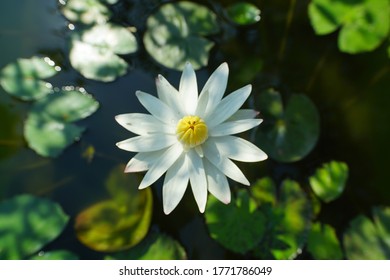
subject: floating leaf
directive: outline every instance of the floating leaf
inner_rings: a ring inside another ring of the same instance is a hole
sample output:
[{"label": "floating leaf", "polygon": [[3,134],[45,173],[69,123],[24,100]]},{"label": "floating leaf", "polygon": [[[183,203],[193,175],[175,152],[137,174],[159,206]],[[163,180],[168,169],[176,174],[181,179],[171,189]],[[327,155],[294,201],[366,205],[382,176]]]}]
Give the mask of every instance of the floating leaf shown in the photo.
[{"label": "floating leaf", "polygon": [[334,161],[324,164],[321,168],[317,169],[314,175],[309,178],[309,181],[312,189],[317,196],[325,202],[329,202],[335,199],[340,196],[344,189],[348,176],[348,166],[346,163]]},{"label": "floating leaf", "polygon": [[145,239],[139,244],[133,248],[127,251],[117,253],[113,255],[106,257],[106,259],[133,260],[182,260],[186,259],[186,254],[184,248],[175,240],[168,236],[164,234],[153,234]]},{"label": "floating leaf", "polygon": [[211,237],[230,250],[239,253],[245,253],[255,247],[261,241],[265,228],[265,218],[262,212],[258,211],[256,203],[252,198],[250,198],[247,191],[239,191],[236,198],[229,205],[224,205],[212,196],[209,197],[205,214],[206,221]]},{"label": "floating leaf", "polygon": [[73,253],[69,251],[65,250],[57,250],[55,251],[39,252],[38,255],[34,256],[31,258],[29,259],[36,260],[76,260],[80,259]]},{"label": "floating leaf", "polygon": [[344,235],[344,246],[347,258],[349,259],[368,260],[377,260],[381,259],[385,260],[390,258],[390,208],[378,208],[373,209],[373,216],[374,222],[364,216],[360,215],[350,222],[350,226]]},{"label": "floating leaf", "polygon": [[260,205],[267,203],[271,204],[273,207],[276,203],[276,188],[274,183],[272,179],[268,177],[266,177],[258,180],[250,189],[252,196],[258,203]]},{"label": "floating leaf", "polygon": [[216,19],[216,15],[206,7],[195,3],[184,1],[179,1],[181,2],[164,4],[156,13],[151,15],[147,21],[147,30],[144,36],[144,41],[145,47],[149,54],[158,62],[166,67],[178,70],[182,70],[186,62],[190,62],[195,70],[207,65],[210,49],[213,47],[214,43],[203,37],[218,32],[219,28]]},{"label": "floating leaf", "polygon": [[73,22],[80,22],[87,25],[92,24],[101,24],[107,22],[110,18],[112,14],[110,10],[104,3],[105,1],[113,5],[117,0],[112,1],[96,0],[67,0],[66,4],[60,8],[62,12],[66,18]]},{"label": "floating leaf", "polygon": [[319,135],[319,114],[316,108],[309,98],[303,95],[294,94],[288,99],[286,107],[283,108],[282,98],[279,92],[270,89],[262,93],[257,100],[259,108],[264,117],[264,122],[259,128],[257,136],[259,146],[262,147],[267,154],[274,159],[281,162],[292,162],[297,161],[305,157],[316,145]]},{"label": "floating leaf", "polygon": [[241,2],[231,5],[226,8],[228,16],[234,23],[241,25],[247,25],[255,23],[260,21],[260,13],[261,13],[260,9],[256,6],[250,3],[246,2]]},{"label": "floating leaf", "polygon": [[24,128],[24,134],[29,146],[39,154],[43,156],[56,157],[68,146],[80,137],[85,128],[70,123],[88,117],[96,111],[99,105],[97,101],[87,94],[71,90],[73,91],[63,91],[52,94],[36,102],[29,113]]},{"label": "floating leaf", "polygon": [[148,231],[151,222],[153,201],[150,187],[141,191],[137,189],[138,185],[133,178],[134,174],[127,174],[123,172],[125,166],[119,166],[112,171],[107,182],[107,187],[114,198],[93,205],[82,212],[77,216],[75,226],[77,236],[80,241],[87,246],[97,251],[110,252],[114,252],[130,248],[136,245],[144,238]]},{"label": "floating leaf", "polygon": [[100,81],[107,82],[112,81],[119,77],[124,75],[127,71],[128,66],[125,60],[118,56],[135,52],[138,47],[135,36],[126,28],[118,25],[108,23],[95,26],[72,34],[71,47],[69,57],[72,66],[81,73],[84,77]]},{"label": "floating leaf", "polygon": [[68,221],[69,217],[65,214],[59,205],[47,199],[36,197],[29,195],[21,195],[4,201],[0,203],[0,259],[23,259],[36,252],[44,246],[56,238],[63,230]]},{"label": "floating leaf", "polygon": [[390,29],[390,2],[387,0],[340,0],[336,1],[332,0],[313,0],[309,5],[309,15],[313,28],[317,34],[322,35],[334,32],[336,29],[341,28],[338,39],[338,46],[341,51],[353,54],[363,52],[370,51],[378,47],[386,38]]},{"label": "floating leaf", "polygon": [[313,224],[309,235],[308,240],[307,248],[314,258],[318,260],[329,260],[342,259],[343,255],[338,238],[337,238],[335,230],[331,226],[326,224],[322,224],[318,222],[318,223]]},{"label": "floating leaf", "polygon": [[36,100],[43,97],[52,92],[53,92],[51,84],[42,80],[53,76],[58,72],[54,63],[48,58],[32,57],[28,59],[19,58],[16,62],[9,64],[2,69],[0,73],[0,85],[10,94],[25,101]]}]

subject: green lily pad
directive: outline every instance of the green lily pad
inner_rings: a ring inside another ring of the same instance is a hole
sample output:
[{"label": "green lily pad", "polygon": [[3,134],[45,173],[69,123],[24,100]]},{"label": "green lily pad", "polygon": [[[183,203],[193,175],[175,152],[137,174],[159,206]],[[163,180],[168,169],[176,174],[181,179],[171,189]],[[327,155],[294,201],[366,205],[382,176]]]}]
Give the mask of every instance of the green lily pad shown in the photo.
[{"label": "green lily pad", "polygon": [[74,91],[76,90],[67,91],[63,90],[52,94],[36,102],[30,111],[24,127],[24,134],[29,146],[40,155],[48,157],[56,157],[68,146],[75,141],[79,139],[85,128],[73,124],[72,122],[88,117],[96,111],[99,106],[98,102],[89,95],[84,92]]},{"label": "green lily pad", "polygon": [[318,260],[331,260],[342,259],[343,255],[338,238],[337,238],[335,230],[331,226],[326,224],[322,224],[318,222],[318,223],[313,224],[311,230],[309,234],[307,248],[314,258]]},{"label": "green lily pad", "polygon": [[316,144],[319,137],[320,126],[319,121],[319,114],[314,104],[304,95],[293,94],[287,101],[285,109],[283,105],[280,93],[272,89],[269,89],[259,95],[257,101],[258,107],[264,118],[264,123],[258,128],[257,139],[258,145],[272,158],[281,162],[294,162],[303,158],[312,151]]},{"label": "green lily pad", "polygon": [[229,18],[235,23],[239,25],[248,25],[253,24],[260,21],[261,17],[260,16],[261,11],[258,7],[250,3],[246,2],[238,2],[227,7],[226,10]]},{"label": "green lily pad", "polygon": [[348,166],[346,163],[334,161],[324,164],[321,168],[317,169],[314,175],[309,178],[309,180],[311,187],[314,192],[319,198],[325,202],[329,202],[339,197],[343,191],[348,177]]},{"label": "green lily pad", "polygon": [[259,205],[262,205],[268,203],[272,205],[273,206],[275,206],[276,202],[276,188],[274,183],[272,179],[268,177],[267,177],[259,179],[250,189],[252,197],[256,200]]},{"label": "green lily pad", "polygon": [[206,223],[211,236],[214,239],[229,250],[239,253],[245,253],[254,248],[259,243],[263,236],[265,229],[265,218],[262,212],[258,211],[256,201],[250,198],[247,191],[242,190],[237,193],[237,198],[232,200],[231,204],[225,205],[212,196],[208,198],[207,208],[205,212]]},{"label": "green lily pad", "polygon": [[121,252],[105,257],[105,259],[126,260],[183,260],[187,258],[184,248],[177,241],[170,237],[164,234],[152,234],[142,241],[141,243],[127,251]]},{"label": "green lily pad", "polygon": [[86,78],[106,82],[112,81],[126,73],[129,65],[119,55],[131,54],[137,51],[138,45],[135,37],[127,28],[110,23],[106,23],[72,33],[70,53],[69,58],[72,66]]},{"label": "green lily pad", "polygon": [[156,61],[166,67],[178,70],[182,70],[186,62],[190,62],[195,70],[207,65],[208,62],[209,52],[215,43],[204,37],[215,33],[219,31],[219,27],[214,13],[206,7],[195,3],[184,1],[179,2],[164,4],[153,14],[147,19],[147,30],[143,38],[146,50]]},{"label": "green lily pad", "polygon": [[368,260],[385,260],[390,258],[390,208],[378,207],[373,210],[373,221],[362,215],[360,215],[350,222],[350,226],[344,235],[343,241],[347,259]]},{"label": "green lily pad", "polygon": [[378,47],[386,38],[390,29],[390,4],[388,0],[313,0],[309,5],[309,15],[311,23],[317,35],[323,35],[333,32],[339,28],[341,28],[338,39],[338,46],[341,51],[353,54],[370,51]]},{"label": "green lily pad", "polygon": [[47,199],[36,197],[29,195],[22,195],[0,202],[0,259],[23,259],[43,248],[47,244],[55,239],[63,230],[68,222],[69,218],[58,204]]},{"label": "green lily pad", "polygon": [[56,251],[39,252],[38,255],[32,257],[29,259],[36,260],[76,260],[80,259],[73,253],[69,251],[65,250],[54,250]]},{"label": "green lily pad", "polygon": [[28,59],[20,58],[15,62],[9,64],[2,69],[0,73],[0,83],[6,92],[20,99],[28,101],[32,100],[36,100],[45,96],[53,91],[51,84],[43,80],[53,76],[57,73],[59,68],[55,66],[54,62],[47,58],[35,57],[35,56]]},{"label": "green lily pad", "polygon": [[[112,171],[107,182],[107,186],[113,198],[93,205],[80,213],[76,219],[75,227],[77,236],[80,241],[87,246],[95,250],[105,252],[114,252],[127,249],[136,245],[144,238],[148,231],[151,222],[153,201],[151,189],[137,190],[139,184],[135,183],[134,174],[127,174],[123,172],[125,166],[119,166]],[[124,199],[119,197],[124,195]]]}]

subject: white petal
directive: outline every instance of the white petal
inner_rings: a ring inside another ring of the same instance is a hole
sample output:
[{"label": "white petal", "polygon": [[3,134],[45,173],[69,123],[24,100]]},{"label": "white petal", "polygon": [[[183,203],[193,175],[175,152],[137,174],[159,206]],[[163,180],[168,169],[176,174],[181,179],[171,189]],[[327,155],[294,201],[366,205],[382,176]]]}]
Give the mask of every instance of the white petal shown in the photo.
[{"label": "white petal", "polygon": [[222,137],[215,137],[208,140],[214,142],[216,147],[221,155],[226,156],[234,160],[246,162],[256,162],[261,161],[267,159],[267,155],[261,150],[256,146],[250,142],[243,139],[239,137],[233,136],[226,136]]},{"label": "white petal", "polygon": [[147,152],[156,151],[165,148],[174,144],[178,142],[175,135],[157,134],[152,134],[150,135],[146,135],[133,137],[123,141],[116,143],[119,148],[127,151],[136,152]]},{"label": "white petal", "polygon": [[171,124],[174,122],[178,121],[177,115],[163,102],[157,98],[147,93],[140,91],[136,91],[136,95],[142,105],[155,117],[161,121],[167,124]]},{"label": "white petal", "polygon": [[184,194],[188,184],[189,178],[188,165],[186,157],[183,153],[172,166],[168,170],[165,176],[163,187],[163,205],[164,213],[167,214],[171,213],[178,204],[182,198]]},{"label": "white petal", "polygon": [[216,167],[228,177],[236,181],[245,185],[251,185],[247,179],[240,169],[229,159],[225,155],[221,155],[218,150],[214,142],[209,140],[213,139],[211,138],[205,142],[202,146],[205,154],[205,157]]},{"label": "white petal", "polygon": [[130,131],[136,134],[143,135],[156,133],[173,134],[175,133],[175,129],[173,125],[169,125],[165,124],[157,119],[153,116],[148,114],[136,113],[132,113],[130,114],[123,114],[115,116],[116,121],[125,128]]},{"label": "white petal", "polygon": [[225,175],[206,159],[202,162],[204,162],[204,167],[206,171],[206,175],[207,179],[208,189],[210,192],[212,194],[218,199],[222,202],[226,204],[230,203],[231,199],[231,192],[230,190],[228,181]]},{"label": "white petal", "polygon": [[244,120],[240,120],[234,121],[224,122],[216,126],[209,130],[209,136],[222,136],[240,133],[244,131],[248,130],[259,125],[262,121],[261,119],[248,119]]},{"label": "white petal", "polygon": [[196,115],[202,116],[206,116],[213,112],[218,104],[221,100],[226,89],[229,71],[227,63],[222,63],[212,74],[204,86],[200,94],[198,106],[196,110]]},{"label": "white petal", "polygon": [[144,152],[138,153],[130,160],[126,166],[125,171],[126,173],[131,172],[139,172],[148,170],[153,163],[165,152],[165,149],[164,149],[152,152]]},{"label": "white petal", "polygon": [[156,82],[157,91],[159,99],[160,99],[170,107],[173,112],[178,116],[178,119],[182,118],[185,114],[184,108],[180,102],[181,95],[180,94],[162,75],[158,75]]},{"label": "white petal", "polygon": [[187,115],[194,115],[197,106],[198,94],[196,75],[190,63],[186,63],[180,80],[179,91],[182,96],[184,100],[184,105],[186,112]]},{"label": "white petal", "polygon": [[207,200],[207,181],[203,164],[202,158],[192,149],[186,153],[189,160],[188,169],[189,167],[190,180],[191,188],[198,206],[200,212],[202,213],[204,212]]},{"label": "white petal", "polygon": [[250,109],[240,109],[229,118],[228,121],[233,121],[247,119],[252,119],[256,117],[259,113],[260,112]]},{"label": "white petal", "polygon": [[155,161],[152,166],[151,165],[140,184],[139,189],[145,188],[149,186],[159,179],[172,165],[178,158],[182,154],[183,150],[181,143],[176,143],[176,144],[165,150],[163,154],[158,158]]},{"label": "white petal", "polygon": [[209,127],[211,128],[221,123],[233,115],[243,104],[249,96],[251,91],[251,85],[248,85],[242,88],[241,88],[230,94],[226,97],[219,103],[214,111],[210,115],[205,117],[205,120]]}]

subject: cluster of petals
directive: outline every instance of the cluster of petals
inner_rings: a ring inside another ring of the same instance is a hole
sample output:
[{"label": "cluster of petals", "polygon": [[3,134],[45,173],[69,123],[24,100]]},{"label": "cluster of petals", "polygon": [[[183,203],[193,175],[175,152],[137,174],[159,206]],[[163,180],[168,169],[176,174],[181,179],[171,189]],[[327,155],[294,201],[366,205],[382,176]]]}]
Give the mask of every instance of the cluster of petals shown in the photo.
[{"label": "cluster of petals", "polygon": [[[224,97],[228,78],[228,66],[225,62],[219,66],[210,77],[199,94],[196,75],[190,63],[187,63],[182,73],[178,90],[171,85],[163,76],[159,75],[156,80],[158,98],[142,91],[137,91],[136,96],[140,102],[150,114],[138,113],[123,114],[116,116],[116,121],[126,129],[139,135],[117,143],[118,148],[137,153],[127,164],[125,172],[147,172],[140,183],[139,190],[148,187],[165,174],[163,186],[163,206],[165,214],[169,214],[178,204],[182,198],[189,183],[200,212],[204,212],[207,200],[208,191],[223,203],[229,203],[231,199],[231,193],[227,177],[244,185],[249,185],[247,178],[232,160],[247,162],[255,162],[264,160],[268,157],[263,151],[248,141],[234,135],[248,130],[259,125],[262,120],[257,118],[257,112],[250,109],[240,109],[251,93],[251,85],[245,86],[231,93]],[[207,137],[199,144],[195,146],[190,146],[181,141],[177,131],[179,122],[184,118],[194,116],[203,121],[202,125],[207,127]]]}]

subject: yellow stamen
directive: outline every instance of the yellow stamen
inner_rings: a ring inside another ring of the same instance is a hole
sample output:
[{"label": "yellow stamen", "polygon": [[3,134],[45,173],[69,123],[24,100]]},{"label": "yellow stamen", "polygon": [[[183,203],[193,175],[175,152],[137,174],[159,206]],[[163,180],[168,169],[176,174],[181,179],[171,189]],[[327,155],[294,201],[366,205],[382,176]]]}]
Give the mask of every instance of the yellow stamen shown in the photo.
[{"label": "yellow stamen", "polygon": [[176,133],[179,140],[182,144],[190,148],[195,147],[203,143],[207,140],[208,136],[208,129],[206,123],[200,117],[196,116],[185,116],[179,121],[176,129]]}]

